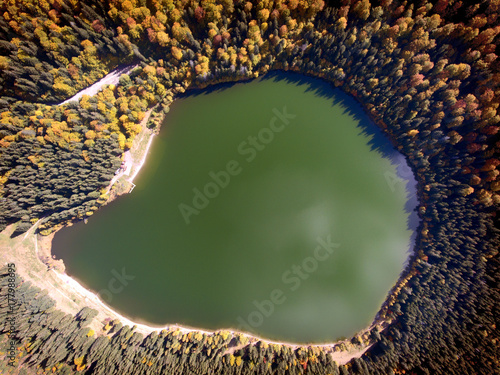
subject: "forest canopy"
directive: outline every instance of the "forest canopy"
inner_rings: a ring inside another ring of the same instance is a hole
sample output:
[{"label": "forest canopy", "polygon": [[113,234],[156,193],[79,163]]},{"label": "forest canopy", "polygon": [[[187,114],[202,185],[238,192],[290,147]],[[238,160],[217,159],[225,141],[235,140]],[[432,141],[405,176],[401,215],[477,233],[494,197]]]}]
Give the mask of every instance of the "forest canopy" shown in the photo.
[{"label": "forest canopy", "polygon": [[[322,0],[265,0],[254,2],[223,0],[92,0],[4,1],[0,2],[0,231],[16,222],[15,236],[24,232],[40,219],[39,233],[46,234],[69,222],[89,217],[108,200],[106,188],[141,128],[140,124],[149,110],[166,111],[173,99],[187,89],[254,78],[273,70],[289,70],[324,79],[356,98],[378,126],[407,159],[418,180],[419,212],[422,222],[416,241],[416,253],[379,313],[367,340],[374,345],[361,357],[338,367],[323,350],[306,346],[295,352],[283,346],[247,345],[229,355],[219,346],[195,337],[172,338],[170,334],[152,334],[145,338],[117,324],[112,337],[84,334],[85,320],[93,314],[87,311],[76,317],[62,316],[47,299],[33,297],[37,293],[21,282],[16,290],[23,296],[21,303],[36,307],[19,309],[19,319],[27,323],[19,333],[21,362],[48,371],[118,374],[177,372],[182,373],[320,373],[345,374],[434,373],[439,374],[498,373],[500,299],[498,210],[500,201],[499,140],[500,66],[497,60],[500,1],[466,1]],[[93,97],[84,96],[77,102],[57,105],[118,67],[136,67]],[[0,317],[7,320],[7,308],[2,301]]]}]

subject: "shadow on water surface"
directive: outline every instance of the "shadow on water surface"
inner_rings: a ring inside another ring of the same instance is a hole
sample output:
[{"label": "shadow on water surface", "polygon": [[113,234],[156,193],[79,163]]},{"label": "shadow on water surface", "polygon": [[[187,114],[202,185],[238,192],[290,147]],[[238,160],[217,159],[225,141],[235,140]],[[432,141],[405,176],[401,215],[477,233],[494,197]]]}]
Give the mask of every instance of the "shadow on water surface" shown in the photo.
[{"label": "shadow on water surface", "polygon": [[242,81],[220,83],[201,89],[195,88],[187,90],[184,94],[180,95],[180,99],[192,96],[207,95],[222,92],[228,89],[239,87],[244,88],[244,84],[257,80],[264,81],[284,82],[303,87],[305,93],[312,93],[319,98],[331,100],[331,107],[339,106],[343,109],[343,113],[351,117],[357,121],[357,125],[360,131],[359,135],[369,139],[368,145],[372,151],[389,160],[396,170],[396,175],[389,171],[384,172],[389,188],[395,193],[394,185],[404,180],[407,197],[404,211],[408,214],[407,227],[412,233],[408,253],[413,253],[417,230],[420,224],[420,220],[417,210],[419,204],[417,194],[417,182],[414,174],[409,166],[406,158],[392,144],[390,139],[383,132],[370,118],[356,99],[323,79],[308,76],[299,73],[276,70],[270,72],[259,78]]},{"label": "shadow on water surface", "polygon": [[343,113],[355,119],[360,130],[360,135],[369,138],[368,145],[372,151],[376,152],[385,158],[389,160],[396,170],[396,176],[391,172],[387,171],[385,176],[390,187],[394,189],[391,183],[396,183],[394,179],[396,177],[405,183],[405,188],[407,196],[407,200],[405,204],[405,211],[408,215],[407,224],[408,229],[412,232],[408,252],[412,254],[420,219],[417,212],[417,208],[419,204],[417,194],[417,182],[414,174],[409,166],[406,158],[391,143],[390,139],[383,132],[370,118],[363,109],[361,105],[357,100],[340,89],[334,87],[329,83],[321,79],[307,76],[292,72],[274,71],[265,75],[261,80],[272,80],[276,82],[282,81],[299,86],[306,87],[304,92],[312,92],[316,97],[332,100],[332,107],[339,106],[343,109]]},{"label": "shadow on water surface", "polygon": [[[357,131],[366,141],[372,151],[383,157],[391,163],[393,167],[377,172],[387,181],[387,185],[395,198],[401,194],[403,185],[406,189],[406,196],[405,211],[407,215],[407,226],[410,231],[410,240],[398,246],[403,252],[408,245],[407,252],[412,253],[420,220],[415,209],[418,205],[415,177],[408,165],[404,156],[393,147],[387,137],[375,124],[363,110],[360,104],[353,98],[338,88],[334,88],[331,84],[321,79],[309,77],[296,73],[274,71],[255,81],[266,81],[285,82],[298,87],[306,93],[313,93],[317,98],[327,99],[326,108],[330,103],[332,107],[341,108],[341,112],[356,120],[358,125]],[[190,89],[184,94],[179,96],[180,101],[184,98],[223,92],[229,88],[245,90],[243,82],[217,84],[205,89]],[[53,247],[58,258],[69,255],[68,253],[74,251],[70,237],[65,243],[56,236],[53,243],[59,242],[58,246]],[[100,209],[101,216],[108,210],[113,211],[116,205],[116,201],[111,204]],[[117,199],[120,203],[131,198],[127,196],[122,196]],[[75,224],[83,229],[84,223],[80,222]],[[330,125],[336,126],[333,118]],[[148,160],[147,164],[149,168],[152,160]],[[156,143],[153,147],[162,147]],[[135,194],[141,192],[139,187]],[[155,142],[161,141],[158,136]],[[407,257],[405,263],[409,262],[409,257]],[[148,174],[155,173],[149,170]],[[401,271],[406,268],[406,263]],[[397,191],[394,186],[398,187]]]}]

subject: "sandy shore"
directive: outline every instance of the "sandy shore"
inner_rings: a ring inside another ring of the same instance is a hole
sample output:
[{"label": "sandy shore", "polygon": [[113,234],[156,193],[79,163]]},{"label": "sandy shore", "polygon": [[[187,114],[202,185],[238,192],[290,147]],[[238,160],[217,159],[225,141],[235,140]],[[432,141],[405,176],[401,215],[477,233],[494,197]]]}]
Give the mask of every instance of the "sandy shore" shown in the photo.
[{"label": "sandy shore", "polygon": [[[145,162],[154,137],[154,133],[151,133],[149,137],[147,145],[146,144],[146,149],[141,160],[137,166],[136,166],[133,174],[128,179],[128,181],[132,184],[135,179],[138,173],[139,173]],[[150,110],[146,118],[150,118],[149,117],[151,110]]]},{"label": "sandy shore", "polygon": [[[98,310],[98,315],[90,325],[97,332],[103,332],[104,319],[119,320],[122,324],[134,327],[136,332],[146,335],[163,330],[168,331],[179,331],[183,333],[196,332],[212,335],[216,332],[197,328],[174,324],[162,326],[154,326],[134,321],[114,310],[101,300],[97,294],[81,285],[78,281],[67,275],[64,271],[62,260],[57,260],[62,266],[43,271],[44,264],[40,261],[42,256],[51,257],[51,244],[53,235],[37,241],[38,236],[31,230],[37,226],[40,220],[23,236],[22,242],[15,245],[34,254],[32,258],[36,258],[36,265],[38,277],[34,278],[30,277],[35,284],[48,290],[50,296],[56,300],[58,308],[73,315],[85,306]],[[355,346],[351,345],[348,340],[331,343],[307,345],[283,341],[275,341],[264,339],[254,335],[228,328],[217,330],[217,332],[227,332],[233,336],[240,335],[248,339],[248,343],[234,347],[228,347],[224,354],[231,353],[248,345],[254,345],[259,342],[287,346],[294,350],[300,347],[313,347],[322,348],[339,364],[344,364],[354,358],[358,358],[369,349],[371,345]],[[146,128],[146,124],[153,110],[150,109],[141,123],[143,130],[137,137],[125,160],[125,165],[113,179],[108,187],[107,192],[111,191],[112,186],[121,178],[133,173],[125,180],[134,186],[133,182],[144,165],[155,134]],[[24,273],[33,268],[33,263],[24,265]],[[348,350],[339,351],[338,345],[347,344]],[[145,147],[143,147],[144,137],[149,137]],[[21,255],[16,261],[22,264],[23,260]],[[358,334],[367,332],[370,327]],[[117,195],[111,194],[111,200]],[[29,249],[27,245],[29,241],[31,245]]]},{"label": "sandy shore", "polygon": [[283,345],[295,349],[308,346],[321,348],[331,355],[333,360],[340,364],[348,363],[351,359],[360,357],[372,346],[370,345],[359,348],[355,347],[345,351],[334,351],[334,347],[340,343],[306,345],[282,341],[274,341],[261,338],[248,333],[231,329],[222,329],[215,331],[210,331],[192,327],[188,327],[176,324],[161,326],[153,326],[141,323],[135,322],[117,312],[108,306],[93,292],[87,289],[74,279],[64,273],[53,270],[51,272],[64,283],[65,288],[70,290],[80,296],[88,306],[101,312],[113,319],[117,319],[124,325],[135,327],[134,331],[148,336],[151,332],[168,331],[178,331],[183,333],[196,332],[200,332],[210,336],[216,332],[229,332],[232,336],[241,335],[248,338],[248,343],[237,347],[227,349],[225,354],[231,354],[235,351],[243,348],[248,345],[254,345],[259,341],[271,344]]},{"label": "sandy shore", "polygon": [[60,279],[68,289],[77,294],[92,308],[102,311],[111,318],[120,320],[122,324],[136,327],[135,331],[147,335],[153,332],[157,332],[162,330],[171,331],[178,330],[186,333],[195,331],[208,334],[212,334],[213,332],[194,328],[190,328],[176,325],[157,326],[151,326],[133,321],[115,311],[104,303],[95,293],[81,285],[80,283],[71,277],[64,273],[61,273],[53,269],[51,270],[56,277]]},{"label": "sandy shore", "polygon": [[[63,295],[68,294],[76,294],[84,301],[86,305],[99,311],[101,316],[106,316],[112,320],[117,319],[125,325],[135,327],[135,331],[142,334],[147,335],[153,332],[166,331],[179,331],[183,333],[196,332],[200,332],[209,335],[214,334],[214,331],[204,330],[199,328],[173,324],[162,326],[154,326],[132,320],[114,310],[101,300],[97,294],[86,288],[73,278],[64,273],[52,269],[53,274],[61,281],[65,290],[60,291]],[[113,180],[107,190],[110,191],[113,184],[122,177],[128,175],[127,171],[133,174],[125,180],[133,184],[134,180],[144,165],[155,134],[146,128],[146,124],[151,114],[152,109],[150,109],[141,123],[143,127],[143,133],[137,136],[139,137],[127,155],[124,166],[121,171]],[[283,341],[275,341],[264,339],[249,333],[228,328],[217,330],[218,333],[222,331],[229,332],[232,336],[239,335],[245,336],[248,340],[248,343],[242,346],[253,345],[260,341],[269,344],[284,345],[294,349],[301,347],[310,346],[321,348],[331,355],[333,359],[339,364],[344,364],[354,358],[360,357],[372,345],[361,347],[352,347],[348,350],[344,351],[335,351],[334,347],[340,344],[341,342],[307,345]],[[140,151],[139,144],[144,141],[143,136],[149,137],[146,146]],[[231,353],[239,348],[234,347],[226,349],[226,353]],[[135,160],[140,157],[139,161]],[[344,343],[348,343],[347,339]]]}]

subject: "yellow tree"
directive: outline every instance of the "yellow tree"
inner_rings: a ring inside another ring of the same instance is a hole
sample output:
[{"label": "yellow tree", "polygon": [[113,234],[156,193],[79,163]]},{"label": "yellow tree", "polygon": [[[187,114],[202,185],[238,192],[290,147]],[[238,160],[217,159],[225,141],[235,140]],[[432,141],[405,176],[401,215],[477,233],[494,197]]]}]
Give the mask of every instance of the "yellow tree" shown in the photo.
[{"label": "yellow tree", "polygon": [[369,17],[371,4],[370,4],[369,0],[360,0],[355,4],[353,8],[353,12],[360,18],[364,20],[365,20]]},{"label": "yellow tree", "polygon": [[156,38],[160,46],[164,47],[168,45],[170,41],[168,34],[167,34],[163,31],[158,31],[156,34]]},{"label": "yellow tree", "polygon": [[171,53],[174,58],[178,60],[181,60],[183,56],[182,50],[181,49],[174,46],[172,46],[171,51]]}]

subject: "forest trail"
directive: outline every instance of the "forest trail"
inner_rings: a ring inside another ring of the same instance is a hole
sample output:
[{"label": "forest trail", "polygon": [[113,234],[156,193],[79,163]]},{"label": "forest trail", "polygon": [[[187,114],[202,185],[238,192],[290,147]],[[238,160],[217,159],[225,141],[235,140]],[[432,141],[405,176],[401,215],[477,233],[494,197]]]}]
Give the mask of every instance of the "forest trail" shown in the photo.
[{"label": "forest trail", "polygon": [[35,224],[32,224],[34,225],[27,230],[29,231],[26,231],[25,236],[24,234],[23,240],[26,239],[26,238],[30,232],[36,228],[39,223],[43,218],[41,218],[37,220]]},{"label": "forest trail", "polygon": [[353,350],[337,352],[330,352],[330,355],[334,361],[336,361],[338,365],[343,365],[347,363],[351,360],[355,358],[359,358],[373,345],[370,345],[363,348],[356,348]]},{"label": "forest trail", "polygon": [[60,103],[59,105],[63,105],[73,101],[78,101],[84,95],[92,96],[97,94],[104,85],[117,84],[121,75],[123,74],[127,74],[138,65],[134,65],[132,66],[128,66],[124,68],[115,69],[99,80],[92,85],[80,91],[72,97]]}]

